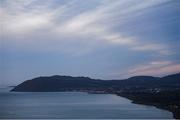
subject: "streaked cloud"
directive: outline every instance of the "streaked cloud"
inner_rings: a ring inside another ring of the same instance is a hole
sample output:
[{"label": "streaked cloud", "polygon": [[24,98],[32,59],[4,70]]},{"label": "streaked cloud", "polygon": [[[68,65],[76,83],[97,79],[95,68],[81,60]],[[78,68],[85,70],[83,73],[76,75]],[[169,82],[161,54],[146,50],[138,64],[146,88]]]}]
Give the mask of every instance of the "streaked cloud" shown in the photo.
[{"label": "streaked cloud", "polygon": [[[1,0],[2,4],[0,8],[1,23],[0,24],[1,28],[0,37],[3,44],[1,50],[7,52],[12,51],[25,56],[30,53],[38,54],[40,56],[47,53],[59,55],[63,57],[71,57],[68,59],[75,59],[79,62],[86,57],[94,58],[94,56],[102,56],[107,59],[96,58],[96,63],[100,71],[107,75],[108,79],[108,74],[112,74],[111,78],[116,77],[116,73],[112,73],[117,70],[119,75],[126,73],[129,75],[145,74],[160,75],[164,73],[170,73],[179,71],[179,64],[177,59],[179,55],[177,52],[177,44],[180,38],[178,32],[179,29],[177,25],[179,16],[177,13],[179,9],[178,6],[179,0],[173,0],[119,0],[115,1],[109,0],[61,0],[63,1],[55,0]],[[98,76],[96,72],[88,75],[89,76],[94,75],[94,77],[103,77],[102,74]],[[87,69],[92,64],[96,64],[88,61],[86,65]],[[66,59],[62,64],[68,64]],[[158,70],[163,72],[153,72],[153,70]],[[77,67],[75,63],[71,66]],[[5,56],[9,56],[5,52]],[[142,62],[144,58],[147,59]],[[62,70],[67,68],[63,67]],[[126,68],[132,68],[130,70]],[[101,63],[106,63],[101,65]]]},{"label": "streaked cloud", "polygon": [[[68,15],[68,11],[73,11],[73,7],[67,7],[70,5],[76,5],[79,1],[69,1],[65,4],[61,5],[54,9],[49,6],[58,1],[47,1],[41,2],[44,4],[37,4],[38,1],[34,0],[27,1],[23,1],[19,0],[11,2],[7,0],[4,7],[1,8],[1,16],[3,16],[2,22],[3,30],[3,34],[8,35],[12,33],[16,35],[18,34],[22,35],[24,34],[28,34],[32,35],[31,32],[35,33],[39,31],[39,30],[48,29],[47,33],[48,32],[54,32],[53,36],[54,35],[59,37],[64,36],[70,36],[75,39],[79,39],[82,37],[92,38],[91,40],[101,40],[101,42],[106,42],[111,44],[120,45],[126,45],[129,49],[133,50],[142,51],[159,51],[158,54],[164,54],[166,50],[169,54],[170,52],[167,46],[163,45],[163,43],[160,44],[148,42],[150,43],[143,43],[143,41],[139,41],[138,36],[127,36],[122,34],[118,32],[114,32],[111,30],[114,24],[112,22],[115,18],[121,24],[122,24],[132,18],[131,16],[142,14],[141,10],[145,10],[149,8],[169,1],[170,0],[158,1],[140,1],[142,2],[136,1],[137,2],[129,1],[118,1],[114,2],[108,1],[104,1],[93,9],[81,12],[76,15],[72,15],[67,18],[63,17]],[[51,43],[53,39],[47,40]],[[120,9],[116,13],[117,7]],[[52,3],[49,5],[46,3]],[[79,7],[83,7],[80,4]],[[125,9],[124,4],[126,7]]]},{"label": "streaked cloud", "polygon": [[153,75],[151,76],[156,75],[154,76],[162,75],[160,76],[171,74],[180,72],[180,64],[176,63],[172,63],[171,61],[152,61],[152,62],[142,65],[137,66],[134,68],[130,69],[128,73],[127,74],[132,76],[141,75]]}]

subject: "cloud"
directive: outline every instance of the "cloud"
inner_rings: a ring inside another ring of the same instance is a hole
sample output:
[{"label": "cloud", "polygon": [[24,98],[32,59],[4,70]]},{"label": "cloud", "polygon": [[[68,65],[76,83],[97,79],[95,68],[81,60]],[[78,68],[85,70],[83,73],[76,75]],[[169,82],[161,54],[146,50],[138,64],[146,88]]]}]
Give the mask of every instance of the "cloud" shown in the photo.
[{"label": "cloud", "polygon": [[136,75],[147,75],[160,76],[177,72],[180,72],[179,57],[179,43],[178,23],[179,13],[179,7],[176,0],[118,0],[114,1],[110,0],[1,0],[2,3],[0,7],[0,39],[0,51],[2,58],[2,63],[0,69],[4,83],[11,81],[11,83],[41,75],[52,74],[65,74],[79,76],[79,75],[97,78],[110,79],[117,78],[115,79],[126,78]]},{"label": "cloud", "polygon": [[[8,35],[15,36],[21,36],[24,34],[29,34],[32,32],[38,30],[36,29],[41,29],[45,28],[51,24],[52,13],[48,12],[43,8],[39,7],[36,5],[34,7],[34,4],[35,0],[17,0],[11,1],[7,0],[5,4],[1,9],[0,7],[0,15],[2,16],[1,23],[3,33],[4,37],[5,35],[10,36]],[[31,5],[32,3],[33,5],[33,8],[29,8]]]},{"label": "cloud", "polygon": [[49,15],[43,14],[45,15],[40,15],[36,14],[38,15],[30,14],[20,14],[22,15],[17,15],[16,18],[12,19],[10,18],[12,17],[7,16],[6,18],[8,19],[9,17],[10,20],[7,21],[2,24],[6,26],[3,30],[6,31],[8,31],[12,33],[13,34],[18,34],[22,35],[28,33],[26,32],[31,32],[37,30],[37,29],[41,29],[47,25],[50,24],[50,20],[47,20],[50,18]]},{"label": "cloud", "polygon": [[[15,36],[19,39],[23,36],[22,40],[25,36],[29,36],[38,35],[38,33],[42,31],[47,30],[44,34],[48,34],[52,36],[52,38],[57,38],[55,39],[45,40],[51,44],[56,42],[59,36],[59,45],[62,41],[62,39],[67,38],[73,42],[78,40],[82,41],[82,39],[86,40],[88,45],[89,38],[95,43],[100,41],[107,44],[114,45],[127,46],[127,49],[134,51],[148,51],[155,52],[159,54],[165,55],[165,53],[171,53],[167,46],[162,43],[158,43],[144,42],[140,40],[138,36],[127,36],[120,32],[113,31],[113,21],[117,20],[120,25],[130,20],[134,16],[140,14],[145,10],[151,7],[167,2],[169,0],[159,1],[153,1],[155,0],[147,1],[142,0],[140,1],[116,1],[114,2],[106,0],[99,4],[95,5],[93,9],[88,9],[80,12],[76,14],[68,14],[74,10],[72,6],[79,4],[77,8],[79,10],[82,6],[78,3],[84,1],[69,1],[52,9],[51,5],[56,3],[58,1],[44,1],[39,5],[37,0],[17,0],[11,1],[7,0],[7,2],[4,6],[0,8],[1,12],[1,16],[3,16],[2,22],[3,30],[3,35],[11,36]],[[92,47],[92,51],[94,50],[94,46],[89,46],[87,47]],[[35,39],[34,42],[31,46],[37,43]],[[29,39],[30,41],[34,40]]]},{"label": "cloud", "polygon": [[135,67],[130,69],[129,71],[128,69],[127,75],[133,76],[138,75],[146,75],[161,76],[169,74],[177,73],[180,72],[180,64],[176,63],[174,63],[171,61],[153,61],[145,64],[139,65]]},{"label": "cloud", "polygon": [[151,44],[141,44],[143,45],[140,44],[137,46],[132,47],[133,50],[138,51],[150,51],[157,52],[162,55],[169,55],[173,54],[173,52],[169,50],[168,46],[163,44],[155,44],[149,43]]}]

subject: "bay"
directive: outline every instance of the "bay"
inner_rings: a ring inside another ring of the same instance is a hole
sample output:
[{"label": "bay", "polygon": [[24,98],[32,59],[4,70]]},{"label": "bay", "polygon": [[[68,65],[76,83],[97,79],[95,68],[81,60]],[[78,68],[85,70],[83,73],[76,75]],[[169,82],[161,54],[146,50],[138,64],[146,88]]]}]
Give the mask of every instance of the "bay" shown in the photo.
[{"label": "bay", "polygon": [[47,119],[57,119],[55,118],[62,119],[133,119],[131,118],[138,119],[173,119],[173,116],[171,112],[164,110],[162,110],[152,106],[134,104],[129,100],[125,98],[118,96],[110,94],[90,94],[83,92],[26,92],[9,92],[10,88],[0,88],[0,119],[42,119],[46,118]]}]

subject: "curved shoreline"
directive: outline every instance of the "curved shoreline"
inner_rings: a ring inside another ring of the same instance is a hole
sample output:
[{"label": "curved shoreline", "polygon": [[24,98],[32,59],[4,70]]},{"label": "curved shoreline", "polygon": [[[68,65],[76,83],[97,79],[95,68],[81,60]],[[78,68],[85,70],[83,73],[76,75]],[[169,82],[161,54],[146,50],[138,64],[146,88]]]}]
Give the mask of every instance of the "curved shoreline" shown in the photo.
[{"label": "curved shoreline", "polygon": [[[170,108],[164,105],[164,106],[160,104],[151,103],[144,100],[145,101],[139,101],[136,99],[134,99],[138,97],[136,96],[131,94],[131,98],[128,94],[124,94],[123,92],[123,94],[111,92],[105,92],[91,91],[90,92],[86,91],[86,93],[91,94],[113,94],[127,99],[131,101],[132,103],[142,105],[153,106],[157,108],[162,110],[166,110],[172,113],[174,119],[179,119],[180,117],[179,111],[175,109]],[[85,92],[83,91],[57,91],[60,92]],[[12,91],[15,92],[17,91]]]},{"label": "curved shoreline", "polygon": [[180,115],[179,112],[178,112],[175,110],[169,108],[169,107],[161,105],[162,104],[156,104],[150,103],[143,101],[145,102],[135,100],[135,99],[130,98],[127,96],[116,93],[102,93],[90,92],[90,94],[113,94],[127,99],[131,101],[132,103],[142,105],[153,106],[157,108],[162,110],[166,110],[172,113],[174,119],[180,119]]},{"label": "curved shoreline", "polygon": [[29,80],[27,80],[16,86],[10,91],[15,92],[58,92],[63,91],[86,92],[94,94],[115,94],[129,99],[133,101],[133,103],[156,106],[155,107],[167,110],[173,113],[175,119],[180,119],[180,73],[176,73],[178,74],[174,74],[159,78],[150,76],[136,76],[121,80],[108,80],[94,79],[87,77],[82,77],[62,76],[58,75],[50,76],[45,76],[37,77],[33,79]]},{"label": "curved shoreline", "polygon": [[133,98],[128,96],[128,95],[117,94],[115,95],[120,96],[128,99],[132,101],[132,103],[137,104],[144,105],[153,106],[159,109],[166,110],[172,113],[175,120],[176,119],[180,119],[180,110],[176,108],[174,108],[171,106],[167,106],[163,105],[160,103],[151,103],[144,100],[145,101],[139,101],[135,99],[136,97],[135,95],[133,100]]}]

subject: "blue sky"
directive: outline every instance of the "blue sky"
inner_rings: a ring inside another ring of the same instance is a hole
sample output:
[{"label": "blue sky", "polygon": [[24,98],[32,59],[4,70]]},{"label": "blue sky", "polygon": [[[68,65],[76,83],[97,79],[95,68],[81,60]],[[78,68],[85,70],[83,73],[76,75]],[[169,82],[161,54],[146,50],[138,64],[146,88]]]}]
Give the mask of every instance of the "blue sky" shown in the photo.
[{"label": "blue sky", "polygon": [[180,1],[178,0],[95,0],[1,0],[0,13],[1,18],[0,45],[0,85],[14,85],[31,78],[39,76],[45,76],[58,74],[59,75],[86,76],[103,79],[122,79],[137,75],[145,75],[162,76],[175,73],[180,72],[180,46],[179,48],[180,40]]}]

